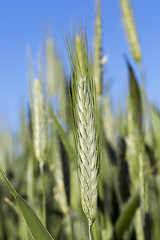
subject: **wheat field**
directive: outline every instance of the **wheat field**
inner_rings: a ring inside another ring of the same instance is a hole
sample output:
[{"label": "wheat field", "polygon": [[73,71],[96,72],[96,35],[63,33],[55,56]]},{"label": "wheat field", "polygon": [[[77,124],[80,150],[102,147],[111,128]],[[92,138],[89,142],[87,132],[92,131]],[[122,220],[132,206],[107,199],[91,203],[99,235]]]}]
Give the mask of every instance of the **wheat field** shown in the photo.
[{"label": "wheat field", "polygon": [[0,134],[0,240],[87,240],[160,240],[160,179],[159,175],[160,167],[160,114],[155,106],[149,104],[144,86],[140,84],[141,80],[137,78],[134,70],[141,72],[142,64],[141,49],[136,28],[132,6],[129,0],[119,0],[119,4],[122,14],[122,20],[131,55],[135,64],[135,70],[125,55],[124,60],[127,66],[129,87],[126,100],[125,109],[119,106],[116,112],[112,109],[111,98],[103,93],[104,79],[103,71],[107,61],[102,52],[102,29],[101,0],[96,0],[95,33],[93,41],[93,49],[89,47],[87,40],[87,34],[82,25],[74,36],[64,32],[64,41],[70,65],[70,76],[66,76],[61,59],[57,56],[53,39],[47,39],[45,49],[46,77],[39,70],[39,77],[35,77],[31,53],[28,54],[28,84],[29,106],[27,115],[24,106],[19,110],[19,127],[17,132],[13,134],[9,129],[3,129]]}]

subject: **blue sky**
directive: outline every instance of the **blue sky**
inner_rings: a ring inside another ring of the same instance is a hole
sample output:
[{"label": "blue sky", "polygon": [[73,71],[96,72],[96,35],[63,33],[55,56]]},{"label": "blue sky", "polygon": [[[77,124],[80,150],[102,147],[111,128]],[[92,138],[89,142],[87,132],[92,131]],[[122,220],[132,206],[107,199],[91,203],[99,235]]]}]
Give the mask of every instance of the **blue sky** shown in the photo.
[{"label": "blue sky", "polygon": [[[95,1],[91,0],[83,0],[79,1],[71,0],[30,0],[24,1],[16,0],[12,1],[6,0],[0,2],[0,122],[4,117],[8,117],[10,123],[13,128],[17,125],[20,104],[22,104],[27,107],[28,92],[27,83],[27,65],[26,58],[27,46],[29,45],[35,62],[37,62],[37,54],[41,46],[43,46],[45,38],[49,35],[53,36],[56,47],[66,69],[68,68],[67,56],[62,36],[63,30],[71,32],[73,22],[75,26],[78,26],[79,19],[81,19],[83,26],[87,18],[87,32],[89,44],[93,45],[95,7]],[[105,69],[105,80],[111,82],[111,88],[109,93],[112,97],[114,104],[124,102],[127,91],[128,84],[127,77],[127,71],[123,56],[125,52],[137,71],[139,77],[139,69],[135,64],[130,53],[123,28],[118,0],[102,0],[103,42],[103,54],[109,56],[109,62]],[[135,18],[137,25],[138,33],[142,51],[143,62],[143,66],[145,74],[145,84],[148,98],[151,103],[155,103],[159,108],[160,104],[160,33],[159,29],[160,19],[160,1],[132,0]]]}]

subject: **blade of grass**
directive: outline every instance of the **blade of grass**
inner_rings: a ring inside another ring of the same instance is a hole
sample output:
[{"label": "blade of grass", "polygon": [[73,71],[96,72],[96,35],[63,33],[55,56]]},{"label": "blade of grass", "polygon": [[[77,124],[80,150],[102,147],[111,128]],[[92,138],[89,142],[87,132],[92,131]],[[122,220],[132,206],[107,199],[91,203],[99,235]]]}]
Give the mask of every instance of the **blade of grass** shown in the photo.
[{"label": "blade of grass", "polygon": [[32,234],[33,238],[36,240],[53,240],[52,236],[50,234],[47,230],[43,225],[42,223],[29,205],[24,201],[24,199],[19,196],[16,191],[12,186],[5,174],[2,170],[1,168],[0,171],[0,172],[8,185],[9,188],[19,207],[29,229]]}]

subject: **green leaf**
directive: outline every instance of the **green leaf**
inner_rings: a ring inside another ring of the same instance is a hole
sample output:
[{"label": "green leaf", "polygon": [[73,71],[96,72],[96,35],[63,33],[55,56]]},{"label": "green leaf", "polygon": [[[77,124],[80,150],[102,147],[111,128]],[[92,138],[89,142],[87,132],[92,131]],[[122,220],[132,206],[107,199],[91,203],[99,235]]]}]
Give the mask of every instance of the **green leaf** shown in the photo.
[{"label": "green leaf", "polygon": [[58,130],[58,132],[64,145],[69,157],[70,157],[74,164],[75,164],[75,165],[77,169],[76,154],[76,153],[74,149],[70,143],[68,139],[68,137],[66,133],[63,128],[59,122],[59,121],[53,109],[49,103],[49,108],[52,115],[54,119],[56,126]]},{"label": "green leaf", "polygon": [[122,239],[123,234],[125,231],[129,226],[134,217],[136,211],[138,206],[139,206],[139,199],[140,201],[139,192],[139,188],[134,194],[130,196],[130,197],[123,207],[120,215],[117,220],[115,224],[115,227],[114,232],[110,239],[111,240],[118,240]]},{"label": "green leaf", "polygon": [[19,196],[16,191],[12,186],[5,174],[0,167],[0,172],[4,178],[7,183],[9,188],[17,203],[25,220],[32,235],[35,240],[53,240],[52,236],[50,234],[47,230],[43,225],[42,223],[29,205],[24,201],[24,199]]},{"label": "green leaf", "polygon": [[130,109],[134,123],[141,129],[142,129],[143,121],[142,105],[141,94],[140,88],[134,72],[132,68],[132,67],[126,57],[127,68],[128,66],[129,78],[129,93]]}]

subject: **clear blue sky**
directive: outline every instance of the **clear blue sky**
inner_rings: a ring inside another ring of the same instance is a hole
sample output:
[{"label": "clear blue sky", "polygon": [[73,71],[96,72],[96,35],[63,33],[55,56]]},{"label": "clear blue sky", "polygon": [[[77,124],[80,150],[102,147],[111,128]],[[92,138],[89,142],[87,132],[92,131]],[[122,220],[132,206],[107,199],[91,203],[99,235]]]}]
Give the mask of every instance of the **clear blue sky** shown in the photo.
[{"label": "clear blue sky", "polygon": [[[9,120],[12,127],[17,125],[19,107],[22,103],[27,106],[28,93],[27,84],[27,77],[26,50],[28,45],[30,46],[34,60],[37,61],[37,54],[39,49],[48,33],[51,33],[55,40],[56,46],[64,64],[67,68],[68,64],[67,60],[67,56],[62,37],[63,30],[71,32],[72,22],[77,26],[80,18],[83,24],[87,18],[87,33],[90,46],[93,42],[95,7],[95,0],[83,0],[79,1],[71,0],[18,0],[6,0],[0,2],[0,122],[4,115],[9,117]],[[160,20],[160,1],[132,0],[133,9],[137,25],[139,38],[142,50],[143,60],[143,66],[145,71],[147,95],[150,101],[160,107],[160,32],[159,28]],[[109,62],[106,68],[106,78],[113,83],[110,92],[115,103],[124,101],[127,90],[127,71],[123,56],[125,52],[134,65],[128,46],[122,25],[120,8],[118,0],[102,0],[103,38],[103,54],[109,55]]]}]

